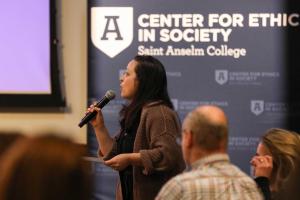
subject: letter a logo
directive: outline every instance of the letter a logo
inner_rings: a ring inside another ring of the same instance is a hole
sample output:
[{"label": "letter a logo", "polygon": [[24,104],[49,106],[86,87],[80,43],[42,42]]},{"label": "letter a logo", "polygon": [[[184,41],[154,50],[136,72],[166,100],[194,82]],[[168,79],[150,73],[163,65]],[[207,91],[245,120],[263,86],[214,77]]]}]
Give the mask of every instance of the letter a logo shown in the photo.
[{"label": "letter a logo", "polygon": [[251,100],[251,112],[255,114],[255,115],[259,115],[263,113],[262,112],[264,111],[264,101],[262,100]]},{"label": "letter a logo", "polygon": [[114,57],[128,47],[131,43],[133,39],[133,7],[91,7],[91,35],[92,43],[100,50],[107,55],[112,58]]},{"label": "letter a logo", "polygon": [[228,80],[228,70],[215,70],[215,80],[218,84],[222,85],[226,83]]}]

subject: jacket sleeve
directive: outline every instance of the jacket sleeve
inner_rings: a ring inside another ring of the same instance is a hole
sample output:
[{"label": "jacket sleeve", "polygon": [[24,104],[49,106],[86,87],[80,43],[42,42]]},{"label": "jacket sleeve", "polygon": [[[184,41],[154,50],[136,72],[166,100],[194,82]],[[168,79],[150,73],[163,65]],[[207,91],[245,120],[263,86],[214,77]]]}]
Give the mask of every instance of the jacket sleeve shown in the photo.
[{"label": "jacket sleeve", "polygon": [[140,150],[141,157],[142,163],[144,167],[143,173],[147,175],[156,172],[162,172],[170,170],[179,169],[181,172],[184,168],[184,161],[183,161],[181,149],[177,141],[178,141],[180,134],[180,126],[178,118],[174,112],[161,106],[155,112],[149,113],[145,118],[145,127],[146,137],[149,143],[149,149]]}]

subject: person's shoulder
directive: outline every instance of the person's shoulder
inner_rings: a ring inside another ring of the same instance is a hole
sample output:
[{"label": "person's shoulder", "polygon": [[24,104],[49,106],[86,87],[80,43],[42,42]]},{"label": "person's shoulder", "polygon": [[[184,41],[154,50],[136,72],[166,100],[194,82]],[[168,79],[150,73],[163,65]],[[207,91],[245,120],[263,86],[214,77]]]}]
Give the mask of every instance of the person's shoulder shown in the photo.
[{"label": "person's shoulder", "polygon": [[179,183],[183,185],[188,182],[194,181],[196,176],[197,178],[199,175],[198,171],[197,170],[193,170],[191,171],[186,171],[179,174],[173,177],[171,180],[173,179],[173,181]]},{"label": "person's shoulder", "polygon": [[181,181],[180,182],[180,178],[182,175],[183,174],[179,174],[168,180],[162,187],[160,191],[156,197],[155,200],[161,200],[168,199],[173,200],[178,199],[182,199],[183,194],[185,191]]},{"label": "person's shoulder", "polygon": [[178,120],[178,116],[174,110],[167,106],[161,103],[158,103],[154,102],[147,105],[143,108],[142,114],[142,118],[144,118],[156,120],[163,120],[161,121],[170,120]]},{"label": "person's shoulder", "polygon": [[254,180],[247,174],[237,166],[231,163],[231,170],[230,170],[232,173],[234,177],[239,178],[239,179],[245,181],[243,182],[251,185],[255,185],[256,187],[256,184]]},{"label": "person's shoulder", "polygon": [[160,112],[166,113],[175,114],[175,111],[171,108],[164,104],[160,101],[157,101],[149,103],[143,107],[143,112],[151,113]]}]

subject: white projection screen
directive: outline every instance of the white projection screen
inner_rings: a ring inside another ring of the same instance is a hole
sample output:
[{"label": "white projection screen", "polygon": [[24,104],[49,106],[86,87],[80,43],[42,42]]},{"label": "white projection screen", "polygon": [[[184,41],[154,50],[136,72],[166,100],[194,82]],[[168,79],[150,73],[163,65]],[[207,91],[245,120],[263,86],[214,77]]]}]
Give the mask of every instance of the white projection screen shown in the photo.
[{"label": "white projection screen", "polygon": [[56,28],[56,16],[55,1],[51,0],[16,0],[12,1],[0,1],[0,23],[1,27],[0,36],[0,107],[35,107],[64,106],[64,101],[61,92],[59,70],[57,58],[57,48],[56,43],[57,39]]}]

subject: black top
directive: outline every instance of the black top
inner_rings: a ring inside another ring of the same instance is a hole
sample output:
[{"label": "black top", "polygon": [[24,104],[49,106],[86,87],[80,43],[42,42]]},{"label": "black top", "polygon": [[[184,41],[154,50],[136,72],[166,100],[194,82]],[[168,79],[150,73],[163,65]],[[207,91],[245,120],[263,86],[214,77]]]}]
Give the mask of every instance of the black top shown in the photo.
[{"label": "black top", "polygon": [[[119,171],[120,180],[121,184],[123,200],[132,200],[133,198],[133,169],[131,165],[128,166],[128,167],[121,171]],[[134,142],[135,138],[135,133],[130,133],[122,132],[116,142],[117,142],[118,153],[120,154],[123,153],[132,153],[133,151]]]},{"label": "black top", "polygon": [[266,177],[258,177],[254,179],[256,183],[261,190],[263,194],[265,200],[271,200],[271,196],[270,187],[269,179]]}]

